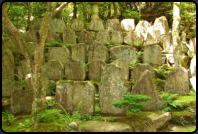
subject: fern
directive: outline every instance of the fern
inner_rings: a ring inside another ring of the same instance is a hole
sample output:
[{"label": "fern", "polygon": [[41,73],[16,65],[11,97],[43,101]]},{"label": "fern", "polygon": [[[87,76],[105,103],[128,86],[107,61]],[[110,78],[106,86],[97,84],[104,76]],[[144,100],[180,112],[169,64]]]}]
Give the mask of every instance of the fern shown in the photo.
[{"label": "fern", "polygon": [[83,67],[85,68],[85,72],[88,72],[88,67],[89,63],[85,64],[87,63],[83,63]]},{"label": "fern", "polygon": [[24,80],[19,76],[17,74],[13,74],[15,75],[21,80],[19,81],[22,85],[22,88],[26,87],[25,86],[25,80]]},{"label": "fern", "polygon": [[165,80],[167,75],[170,73],[169,68],[168,70],[168,65],[167,64],[163,64],[163,65],[156,68],[154,68],[154,70],[156,73],[158,77],[159,78],[163,80]]},{"label": "fern", "polygon": [[109,48],[110,44],[111,46],[113,42],[113,40],[110,40],[109,42],[105,40],[104,40]]},{"label": "fern", "polygon": [[65,44],[57,42],[53,42],[51,43],[46,43],[47,47],[47,49],[52,48],[50,47],[55,47],[64,46],[68,48],[72,46],[74,44]]},{"label": "fern", "polygon": [[133,45],[138,51],[142,51],[144,47],[144,44],[140,41],[134,42],[134,45]]}]

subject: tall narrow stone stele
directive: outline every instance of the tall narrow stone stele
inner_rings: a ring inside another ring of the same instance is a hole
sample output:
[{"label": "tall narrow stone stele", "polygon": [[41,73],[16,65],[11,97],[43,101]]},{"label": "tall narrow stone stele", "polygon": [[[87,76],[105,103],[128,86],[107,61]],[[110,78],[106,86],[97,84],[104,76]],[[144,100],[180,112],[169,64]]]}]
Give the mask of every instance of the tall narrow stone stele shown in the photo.
[{"label": "tall narrow stone stele", "polygon": [[143,74],[140,77],[134,86],[131,92],[131,95],[137,94],[141,95],[145,95],[150,97],[150,100],[149,100],[145,102],[141,102],[139,103],[146,105],[140,110],[147,111],[145,110],[152,111],[161,110],[168,105],[167,104],[160,96],[159,96],[157,92],[154,84],[152,80],[152,74],[149,70],[145,70]]},{"label": "tall narrow stone stele", "polygon": [[169,92],[168,91],[173,94],[177,94],[186,95],[190,92],[189,86],[188,71],[183,67],[179,67],[169,73],[166,80],[165,87],[165,92]]},{"label": "tall narrow stone stele", "polygon": [[122,96],[127,94],[128,89],[126,86],[124,78],[122,74],[122,72],[121,68],[114,66],[116,65],[107,64],[105,68],[102,73],[101,79],[101,83],[99,85],[99,102],[100,110],[101,114],[110,115],[126,115],[126,111],[127,111],[126,107],[118,108],[112,105],[113,102],[118,101],[122,101],[123,97]]}]

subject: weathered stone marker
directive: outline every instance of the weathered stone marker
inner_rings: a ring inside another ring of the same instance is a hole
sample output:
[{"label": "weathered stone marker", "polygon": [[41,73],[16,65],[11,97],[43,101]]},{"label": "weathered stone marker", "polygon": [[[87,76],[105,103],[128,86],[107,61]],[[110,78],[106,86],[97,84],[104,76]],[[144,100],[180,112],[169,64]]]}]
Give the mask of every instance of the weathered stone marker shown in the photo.
[{"label": "weathered stone marker", "polygon": [[64,64],[69,61],[69,60],[71,56],[70,52],[68,48],[64,46],[60,47],[53,47],[49,48],[48,53],[48,62],[52,60],[58,60],[63,64]]},{"label": "weathered stone marker", "polygon": [[10,109],[12,114],[21,114],[19,115],[23,114],[21,115],[31,114],[32,109],[33,97],[33,90],[14,90],[16,91],[12,91],[11,94],[10,102],[11,106]]},{"label": "weathered stone marker", "polygon": [[170,91],[170,93],[175,94],[187,95],[190,92],[189,85],[188,73],[186,69],[182,67],[179,67],[169,73],[167,77],[164,91],[166,92]]},{"label": "weathered stone marker", "polygon": [[68,28],[64,28],[63,33],[63,44],[71,44],[75,45],[76,43],[76,38],[75,33],[72,29]]},{"label": "weathered stone marker", "polygon": [[63,75],[63,65],[60,61],[56,60],[52,60],[50,61],[49,61],[42,66],[42,72],[43,76],[47,77],[51,80],[57,80],[62,79]]},{"label": "weathered stone marker", "polygon": [[101,83],[99,85],[99,102],[100,110],[101,114],[114,115],[126,115],[126,111],[127,111],[126,107],[121,108],[121,109],[111,105],[113,102],[118,101],[122,101],[123,99],[123,97],[122,96],[127,94],[128,89],[125,83],[124,76],[123,77],[121,68],[114,66],[116,65],[107,64],[105,68],[102,73],[101,79]]},{"label": "weathered stone marker", "polygon": [[2,78],[9,78],[14,79],[14,69],[15,65],[14,61],[14,57],[10,49],[8,49],[3,53],[2,58]]},{"label": "weathered stone marker", "polygon": [[139,103],[146,105],[140,110],[148,111],[152,111],[161,110],[168,105],[167,104],[160,96],[159,96],[157,92],[154,84],[152,80],[152,74],[149,70],[145,70],[136,83],[133,88],[131,92],[131,95],[139,94],[140,95],[145,95],[150,97],[150,100],[149,100],[145,102],[141,102]]},{"label": "weathered stone marker", "polygon": [[83,66],[83,63],[79,61],[70,61],[66,63],[65,66],[65,70],[66,80],[85,80],[86,75],[85,70]]},{"label": "weathered stone marker", "polygon": [[85,43],[79,43],[77,44],[72,46],[71,49],[71,56],[72,60],[79,61],[83,62],[83,63],[87,62],[87,56],[86,58],[87,52],[87,47]]},{"label": "weathered stone marker", "polygon": [[88,62],[92,62],[90,61],[100,59],[106,61],[104,62],[108,62],[109,58],[108,48],[107,47],[103,45],[99,42],[95,40],[94,40],[90,46],[89,45],[88,52]]},{"label": "weathered stone marker", "polygon": [[92,60],[89,64],[89,74],[88,75],[90,80],[100,81],[101,80],[101,76],[102,72],[103,71],[106,64],[104,60],[98,60],[100,59],[96,60]]},{"label": "weathered stone marker", "polygon": [[10,97],[10,92],[16,90],[22,90],[22,84],[19,82],[12,79],[6,78],[7,79],[2,79],[2,97]]},{"label": "weathered stone marker", "polygon": [[[85,114],[93,115],[95,111],[95,105],[94,101],[95,95],[95,88],[93,84],[89,81],[83,81],[61,80],[62,81],[58,81],[56,85],[56,92],[55,101],[63,106],[63,107],[67,112],[71,113],[77,110],[77,105],[78,105],[81,100],[82,102],[82,109],[79,109]],[[57,107],[55,108],[61,109],[57,104]]]}]

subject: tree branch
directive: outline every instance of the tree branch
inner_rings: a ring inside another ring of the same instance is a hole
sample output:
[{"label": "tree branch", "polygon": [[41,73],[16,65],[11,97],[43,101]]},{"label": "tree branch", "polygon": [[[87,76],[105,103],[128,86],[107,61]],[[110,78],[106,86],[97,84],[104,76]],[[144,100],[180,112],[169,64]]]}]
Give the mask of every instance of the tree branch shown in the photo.
[{"label": "tree branch", "polygon": [[54,16],[67,6],[70,2],[65,2],[60,5],[60,6],[53,10],[52,14],[52,18]]}]

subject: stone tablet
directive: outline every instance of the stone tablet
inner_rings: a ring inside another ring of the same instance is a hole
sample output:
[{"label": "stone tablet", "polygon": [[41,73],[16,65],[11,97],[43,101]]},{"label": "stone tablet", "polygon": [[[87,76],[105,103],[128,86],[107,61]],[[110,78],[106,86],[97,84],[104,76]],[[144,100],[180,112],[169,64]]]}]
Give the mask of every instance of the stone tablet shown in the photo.
[{"label": "stone tablet", "polygon": [[16,114],[23,115],[31,114],[32,108],[33,98],[34,94],[33,96],[33,90],[16,90],[11,92],[10,103],[11,101],[10,106],[11,104],[10,109],[12,114]]},{"label": "stone tablet", "polygon": [[81,31],[82,30],[84,26],[84,22],[80,19],[73,19],[71,23],[71,29],[75,31]]},{"label": "stone tablet", "polygon": [[128,90],[128,89],[125,82],[124,77],[122,74],[122,72],[121,68],[117,67],[114,65],[107,64],[102,73],[101,80],[101,81],[99,85],[99,99],[100,113],[106,115],[126,115],[127,108],[126,107],[118,108],[112,105],[111,104],[116,101],[122,101],[123,99],[123,97],[122,96],[127,94]]},{"label": "stone tablet", "polygon": [[76,44],[76,38],[75,33],[72,29],[68,28],[64,28],[63,33],[63,44],[74,44],[72,45]]},{"label": "stone tablet", "polygon": [[110,42],[110,38],[109,31],[107,30],[102,30],[104,31],[100,31],[96,33],[95,39],[101,43],[101,44],[106,45],[108,44],[105,42]]},{"label": "stone tablet", "polygon": [[[108,19],[106,23],[106,29],[112,32],[114,30],[116,30],[115,27],[117,25],[119,25],[119,19]],[[120,29],[116,29],[118,30]],[[120,28],[121,30],[121,27]]]},{"label": "stone tablet", "polygon": [[[93,84],[89,81],[82,81],[60,80],[62,81],[58,81],[56,85],[56,95],[55,99],[56,103],[57,103],[61,104],[66,111],[67,112],[71,113],[77,110],[78,103],[82,101],[82,108],[79,110],[84,114],[94,115],[95,111],[95,104],[94,100],[95,96],[95,88]],[[56,108],[63,110],[57,105],[56,104]]]},{"label": "stone tablet", "polygon": [[63,33],[64,29],[65,28],[66,28],[65,22],[63,20],[59,19],[53,19],[50,24],[50,28],[48,28],[56,33]]},{"label": "stone tablet", "polygon": [[136,53],[136,49],[134,47],[130,46],[116,46],[111,48],[110,49],[110,55],[112,60],[120,59],[124,59],[128,60],[129,64],[131,62],[135,62],[137,59]]},{"label": "stone tablet", "polygon": [[101,76],[102,72],[103,71],[106,64],[104,60],[98,60],[100,59],[96,60],[92,60],[89,64],[89,68],[88,71],[89,69],[88,75],[90,80],[100,81],[101,80]]},{"label": "stone tablet", "polygon": [[196,55],[191,59],[190,64],[190,71],[191,77],[195,76],[196,78]]},{"label": "stone tablet", "polygon": [[49,43],[56,42],[62,43],[63,41],[61,38],[60,34],[58,33],[53,32],[55,31],[49,30],[48,31],[48,35],[47,35],[45,43]]},{"label": "stone tablet", "polygon": [[65,66],[65,70],[66,80],[85,80],[86,75],[85,70],[84,66],[83,68],[83,63],[79,61],[70,61],[66,63]]},{"label": "stone tablet", "polygon": [[144,42],[144,36],[142,35],[143,34],[137,31],[132,31],[128,32],[128,33],[124,38],[124,43],[128,45],[141,44],[145,43]]},{"label": "stone tablet", "polygon": [[152,26],[147,29],[148,31],[146,34],[145,45],[154,44],[159,43],[161,40],[160,34],[160,30],[157,29],[153,26]]},{"label": "stone tablet", "polygon": [[136,66],[132,69],[134,70],[131,70],[131,79],[139,79],[139,78],[145,70],[149,70],[152,74],[152,78],[155,78],[156,76],[155,72],[152,66],[147,63],[144,63],[140,64],[134,65]]},{"label": "stone tablet", "polygon": [[181,67],[179,67],[169,73],[167,76],[166,83],[165,82],[165,87],[164,91],[166,92],[170,91],[170,93],[175,94],[186,95],[190,92],[189,85],[188,72],[185,68]]},{"label": "stone tablet", "polygon": [[135,29],[135,20],[133,19],[123,19],[121,22],[121,27],[123,30],[128,32],[129,31]]},{"label": "stone tablet", "polygon": [[71,56],[70,52],[68,48],[64,46],[60,47],[52,47],[48,49],[48,61],[54,60],[58,60],[63,64],[64,64],[68,61],[70,61],[68,60],[72,57]]},{"label": "stone tablet", "polygon": [[3,53],[2,58],[2,78],[9,78],[14,79],[14,70],[15,66],[13,53],[12,53],[10,49],[8,49]]},{"label": "stone tablet", "polygon": [[22,79],[24,79],[27,74],[31,73],[30,69],[28,67],[26,60],[23,60],[19,62],[19,67],[22,69],[19,71],[23,71],[19,74],[22,74]]},{"label": "stone tablet", "polygon": [[161,65],[162,63],[162,59],[161,48],[157,45],[146,45],[144,48],[143,59],[143,63],[147,63],[155,65]]},{"label": "stone tablet", "polygon": [[99,19],[95,19],[91,21],[87,27],[88,30],[97,31],[104,30],[103,20],[98,18]]},{"label": "stone tablet", "polygon": [[165,16],[161,16],[161,17],[155,19],[154,26],[155,28],[156,26],[158,30],[159,28],[160,32],[160,35],[167,34],[169,32],[169,28],[167,20]]},{"label": "stone tablet", "polygon": [[93,42],[93,38],[89,32],[85,29],[84,29],[80,31],[80,34],[78,39],[78,43],[86,43],[84,44],[89,45]]},{"label": "stone tablet", "polygon": [[168,34],[164,36],[162,40],[163,42],[163,46],[165,54],[166,53],[172,54],[173,52],[173,48],[172,39],[172,35],[170,34]]},{"label": "stone tablet", "polygon": [[95,40],[94,40],[90,46],[89,45],[88,52],[88,63],[92,61],[93,60],[95,60],[100,59],[106,61],[104,62],[108,62],[109,58],[108,48],[103,45],[99,42]]},{"label": "stone tablet", "polygon": [[36,46],[36,42],[26,42],[26,45],[28,50],[30,54],[30,55],[34,55],[35,48]]},{"label": "stone tablet", "polygon": [[111,63],[111,64],[117,66],[115,67],[120,67],[122,71],[122,73],[124,77],[125,80],[128,80],[129,78],[129,65],[128,60],[124,59],[116,59],[116,60]]},{"label": "stone tablet", "polygon": [[138,80],[135,84],[133,88],[132,87],[131,95],[136,95],[134,94],[141,95],[145,95],[150,97],[150,100],[144,102],[140,102],[140,103],[146,105],[140,110],[147,111],[154,111],[161,110],[168,105],[167,104],[162,98],[161,98],[156,90],[155,86],[152,80],[152,74],[149,70],[145,70]]},{"label": "stone tablet", "polygon": [[87,62],[87,56],[86,58],[87,51],[87,47],[85,43],[79,43],[77,44],[72,46],[71,49],[71,56],[72,60],[84,62],[82,63],[85,63]]},{"label": "stone tablet", "polygon": [[12,79],[6,78],[7,79],[2,79],[2,97],[10,97],[10,92],[16,90],[22,90],[22,84],[21,83],[16,81]]},{"label": "stone tablet", "polygon": [[25,34],[25,41],[28,42],[37,42],[36,34],[37,30],[33,29],[29,29]]},{"label": "stone tablet", "polygon": [[188,51],[190,55],[196,54],[196,37],[191,39],[190,38],[189,45],[189,50]]},{"label": "stone tablet", "polygon": [[112,33],[111,41],[112,40],[113,41],[113,45],[122,45],[124,41],[124,40],[123,36],[122,31],[117,31],[113,30]]},{"label": "stone tablet", "polygon": [[42,75],[50,79],[51,80],[57,80],[62,79],[63,75],[63,65],[60,61],[56,60],[52,60],[47,62],[42,66]]}]

